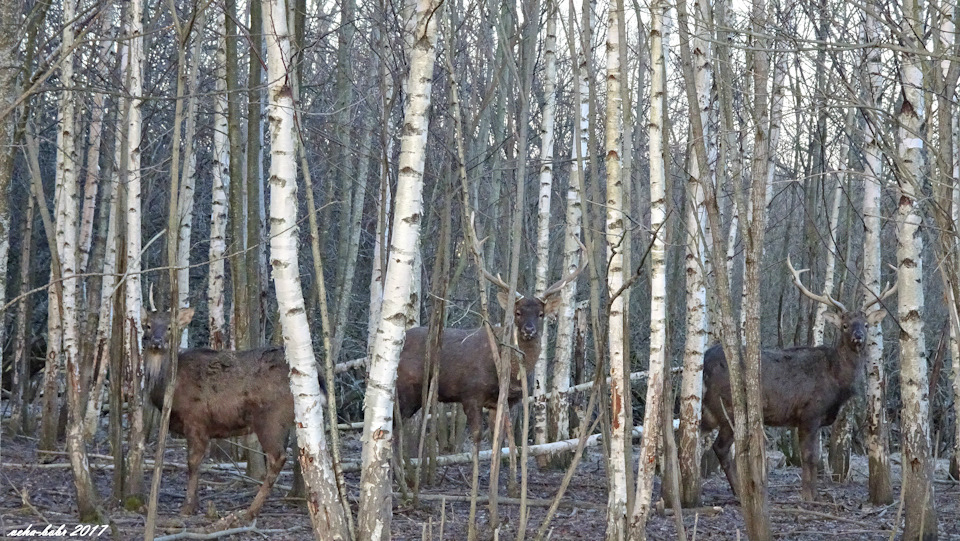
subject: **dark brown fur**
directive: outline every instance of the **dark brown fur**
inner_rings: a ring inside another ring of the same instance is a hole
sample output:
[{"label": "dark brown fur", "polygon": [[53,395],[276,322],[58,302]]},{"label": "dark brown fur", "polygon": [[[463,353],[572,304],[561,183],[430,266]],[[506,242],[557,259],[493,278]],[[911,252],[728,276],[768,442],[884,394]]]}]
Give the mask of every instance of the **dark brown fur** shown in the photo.
[{"label": "dark brown fur", "polygon": [[[246,351],[218,351],[206,348],[190,349],[180,352],[170,419],[170,430],[186,438],[188,451],[188,481],[182,514],[192,514],[196,511],[199,468],[211,438],[224,438],[255,433],[267,458],[267,472],[260,489],[245,516],[248,521],[258,513],[285,462],[288,433],[294,421],[294,406],[289,384],[289,370],[282,347],[265,347]],[[144,354],[150,400],[159,410],[162,406],[169,353],[169,312],[149,312],[144,314]],[[181,313],[181,329],[192,318],[193,309],[183,309]]]},{"label": "dark brown fur", "polygon": [[[834,346],[798,347],[781,350],[763,350],[761,360],[761,370],[764,424],[770,426],[788,426],[798,428],[802,455],[802,497],[806,500],[816,500],[816,480],[819,457],[818,434],[820,428],[833,424],[841,407],[855,392],[855,385],[865,362],[864,350],[868,326],[878,323],[887,314],[883,309],[866,315],[862,312],[826,313],[827,319],[839,327],[842,333]],[[729,482],[736,494],[738,488],[736,465],[729,452],[733,440],[731,388],[727,363],[721,345],[714,345],[704,355],[704,388],[702,429],[719,428],[719,434],[713,446]]]},{"label": "dark brown fur", "polygon": [[[475,443],[479,442],[482,428],[482,408],[496,410],[499,393],[499,385],[494,355],[491,351],[486,329],[482,327],[471,329],[443,329],[440,355],[438,397],[439,402],[462,403]],[[417,327],[407,331],[404,346],[400,356],[397,381],[397,395],[401,417],[408,418],[421,409],[424,365],[426,357],[427,327]],[[545,302],[539,299],[525,297],[517,300],[515,313],[518,342],[527,374],[532,374],[540,351],[540,340],[545,315],[555,310],[559,303],[559,296],[553,296]],[[512,407],[521,397],[523,392],[517,377],[519,367],[512,371],[508,402]]]}]

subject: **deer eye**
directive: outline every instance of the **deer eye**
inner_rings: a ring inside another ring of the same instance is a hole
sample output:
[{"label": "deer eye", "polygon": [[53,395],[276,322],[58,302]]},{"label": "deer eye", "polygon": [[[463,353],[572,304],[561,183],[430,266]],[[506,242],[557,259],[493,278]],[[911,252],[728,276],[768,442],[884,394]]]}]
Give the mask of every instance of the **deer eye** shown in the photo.
[{"label": "deer eye", "polygon": [[539,317],[542,317],[540,318],[544,317],[544,313],[542,311],[539,313]]}]

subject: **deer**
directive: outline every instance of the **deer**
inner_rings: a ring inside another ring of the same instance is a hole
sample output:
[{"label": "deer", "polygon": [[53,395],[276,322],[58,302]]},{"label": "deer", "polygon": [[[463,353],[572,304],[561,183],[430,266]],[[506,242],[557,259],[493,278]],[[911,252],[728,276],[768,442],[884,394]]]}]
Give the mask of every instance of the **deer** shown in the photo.
[{"label": "deer", "polygon": [[[763,350],[761,354],[761,387],[764,425],[797,428],[801,447],[802,482],[801,496],[804,501],[815,501],[818,496],[816,487],[819,456],[819,429],[834,424],[841,406],[854,394],[857,381],[864,370],[868,327],[880,323],[888,313],[884,308],[870,309],[897,291],[896,283],[868,302],[860,310],[852,311],[826,293],[818,295],[813,293],[802,284],[800,274],[808,269],[797,271],[787,257],[787,263],[794,284],[804,296],[832,308],[824,313],[824,318],[841,331],[833,346],[808,346]],[[704,354],[702,431],[710,431],[718,427],[719,431],[713,447],[734,494],[738,494],[738,476],[735,463],[731,456],[731,445],[734,441],[730,376],[722,347],[718,344],[708,349]]]},{"label": "deer", "polygon": [[[289,431],[294,422],[294,402],[289,383],[289,369],[282,346],[271,346],[242,351],[222,351],[206,348],[189,349],[179,352],[169,427],[187,440],[188,476],[185,500],[181,509],[182,516],[196,513],[199,467],[206,454],[210,438],[224,438],[255,433],[266,456],[267,470],[261,486],[243,518],[248,522],[258,514],[286,460]],[[153,303],[151,290],[150,311],[143,310],[143,353],[146,372],[146,387],[150,400],[155,407],[162,409],[169,368],[170,346],[178,340],[171,336],[171,311],[157,311]],[[178,313],[177,328],[185,328],[193,318],[194,308],[183,308]],[[325,401],[325,389],[321,378],[320,382]]]},{"label": "deer", "polygon": [[[495,418],[499,393],[499,384],[495,353],[491,350],[486,328],[479,327],[467,329],[447,328],[442,330],[439,358],[438,401],[446,403],[460,403],[464,410],[476,450],[481,439],[482,427],[482,407],[491,410],[491,421]],[[545,317],[554,315],[560,306],[560,293],[564,286],[577,278],[587,265],[585,257],[583,263],[575,270],[546,289],[541,298],[518,295],[515,304],[516,337],[526,374],[532,374],[541,349],[541,339]],[[397,399],[401,417],[405,419],[414,415],[421,407],[428,333],[427,327],[418,327],[407,330],[399,362],[397,380]],[[508,400],[510,408],[522,398],[522,386],[528,383],[519,381],[519,366],[511,366]],[[494,276],[481,267],[484,277],[499,288],[498,301],[505,310],[507,304],[507,295],[512,289],[498,276]]]}]

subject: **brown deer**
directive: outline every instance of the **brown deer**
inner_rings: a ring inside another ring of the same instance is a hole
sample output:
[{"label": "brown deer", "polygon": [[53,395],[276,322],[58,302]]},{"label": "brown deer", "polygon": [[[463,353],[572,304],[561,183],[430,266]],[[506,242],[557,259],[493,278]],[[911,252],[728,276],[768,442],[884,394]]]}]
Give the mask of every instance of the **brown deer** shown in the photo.
[{"label": "brown deer", "polygon": [[[179,353],[175,387],[169,424],[170,430],[187,438],[188,480],[182,514],[196,513],[199,466],[205,456],[210,438],[224,438],[255,433],[267,458],[267,471],[262,484],[244,517],[248,522],[258,514],[285,462],[289,430],[294,421],[294,405],[289,383],[289,370],[282,347],[265,347],[244,351],[219,351],[205,348],[189,349]],[[169,368],[169,347],[177,341],[170,336],[171,315],[169,311],[161,312],[154,309],[151,295],[151,311],[143,311],[143,351],[149,396],[154,406],[161,409]],[[193,307],[179,310],[178,328],[184,328],[194,316]]]},{"label": "brown deer", "polygon": [[[470,329],[443,328],[439,358],[438,401],[462,404],[476,449],[481,438],[482,426],[482,408],[489,408],[495,416],[499,394],[499,382],[494,354],[491,350],[486,328],[481,327]],[[587,265],[585,258],[579,268],[547,289],[542,298],[519,296],[515,303],[515,317],[518,343],[527,375],[532,373],[539,354],[545,316],[555,313],[560,304],[560,292],[566,284],[576,279]],[[400,355],[397,380],[397,398],[402,418],[409,418],[420,410],[428,330],[425,326],[407,330],[404,346]],[[521,384],[527,384],[518,380],[519,367],[512,367],[508,400],[510,407],[522,397]],[[510,287],[501,279],[481,268],[485,277],[502,290],[497,296],[501,306],[505,307]]]},{"label": "brown deer", "polygon": [[[764,424],[770,426],[797,427],[800,441],[802,470],[802,498],[810,502],[817,498],[816,484],[819,455],[818,437],[820,428],[833,424],[841,407],[855,392],[855,384],[864,368],[868,325],[876,325],[888,314],[885,309],[868,310],[895,292],[896,285],[887,288],[882,294],[858,311],[851,311],[828,294],[817,295],[809,291],[800,281],[800,272],[794,269],[788,257],[787,263],[795,284],[804,295],[834,308],[824,313],[825,319],[839,328],[840,334],[834,346],[810,346],[761,351],[761,386]],[[704,384],[702,430],[720,429],[713,446],[731,487],[736,495],[739,486],[736,465],[729,451],[734,438],[732,423],[733,414],[729,371],[722,347],[718,344],[708,349],[704,357]]]}]

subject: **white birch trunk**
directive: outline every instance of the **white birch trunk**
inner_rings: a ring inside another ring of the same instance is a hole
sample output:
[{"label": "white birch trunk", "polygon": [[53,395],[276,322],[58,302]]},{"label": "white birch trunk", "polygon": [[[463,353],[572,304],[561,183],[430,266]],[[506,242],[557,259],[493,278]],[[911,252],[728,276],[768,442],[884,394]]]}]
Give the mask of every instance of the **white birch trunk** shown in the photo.
[{"label": "white birch trunk", "polygon": [[[184,165],[178,203],[179,218],[178,223],[179,230],[176,265],[178,269],[178,300],[180,309],[189,306],[190,287],[189,280],[190,272],[189,265],[196,176],[196,152],[194,148],[198,103],[198,75],[202,50],[205,12],[201,12],[197,17],[195,41],[190,64],[187,91],[188,95],[183,155]],[[186,348],[188,344],[188,328],[182,329],[180,348]]]},{"label": "white birch trunk", "polygon": [[[607,286],[610,295],[618,294],[624,282],[623,255],[623,244],[626,240],[623,207],[623,185],[621,177],[622,95],[620,88],[621,68],[620,70],[618,11],[612,4],[609,10],[606,46],[607,69],[606,74],[606,131],[605,135],[606,169],[606,234],[608,267],[607,274]],[[628,436],[627,415],[623,396],[631,391],[624,369],[625,342],[624,329],[624,296],[618,295],[610,303],[608,317],[608,352],[610,371],[611,426],[609,471],[606,539],[611,540],[625,539],[628,531],[627,473],[626,468],[627,447],[632,443]]]},{"label": "white birch trunk", "polygon": [[[86,155],[86,169],[78,244],[79,254],[78,273],[86,273],[93,236],[93,225],[100,179],[100,169],[99,164],[103,127],[103,119],[106,112],[106,92],[94,92],[92,96],[87,154]],[[103,39],[99,49],[99,56],[94,60],[97,76],[105,80],[109,77],[109,69],[113,65],[111,52],[115,42],[110,39]],[[102,14],[101,35],[105,37],[110,35],[113,22],[111,5],[107,4],[105,8],[106,12]]]},{"label": "white birch trunk", "polygon": [[[704,271],[708,263],[705,253],[707,221],[703,189],[700,182],[715,183],[709,163],[701,167],[695,153],[691,156],[691,171],[687,185],[687,205],[686,226],[687,242],[685,259],[686,275],[686,334],[680,395],[680,428],[679,459],[681,486],[681,502],[686,507],[699,506],[701,487],[700,465],[702,453],[700,422],[702,407],[702,385],[703,357],[707,344],[707,295]],[[710,61],[709,30],[707,26],[710,9],[709,0],[695,0],[693,4],[693,27],[691,49],[698,105],[704,133],[693,135],[704,139],[710,161],[715,159],[716,147],[713,143],[713,134],[709,131],[713,73]]]},{"label": "white birch trunk", "polygon": [[61,66],[61,79],[60,116],[57,137],[57,158],[56,179],[57,189],[55,238],[60,259],[62,302],[62,348],[66,367],[68,415],[66,439],[81,521],[97,518],[96,507],[97,501],[90,474],[83,435],[83,421],[81,407],[78,294],[77,266],[78,262],[78,232],[79,204],[76,138],[75,128],[76,108],[73,86],[73,60],[71,52],[75,41],[74,24],[76,1],[68,0],[63,3],[63,27],[61,51],[66,56]]},{"label": "white birch trunk", "polygon": [[[869,468],[869,499],[875,505],[890,504],[893,500],[885,401],[885,370],[883,360],[883,337],[882,328],[880,324],[868,326],[867,353],[867,370],[865,390],[866,408],[866,425],[865,436]],[[880,235],[881,223],[880,208],[882,165],[879,118],[875,115],[867,114],[864,147],[864,199],[863,205],[864,249],[863,277],[866,303],[877,298],[881,291],[881,252]],[[885,82],[885,76],[881,71],[881,48],[875,47],[864,50],[868,74],[865,78],[865,98],[870,107],[877,111],[882,111],[882,92]],[[865,39],[869,44],[879,39],[878,22],[869,8],[865,13]]]},{"label": "white birch trunk", "polygon": [[126,496],[141,497],[142,472],[144,450],[143,391],[143,362],[140,349],[140,339],[142,296],[140,272],[141,268],[141,172],[142,102],[144,63],[143,0],[131,0],[127,6],[130,19],[128,23],[129,59],[127,78],[129,113],[127,124],[128,154],[126,158],[127,171],[126,194],[126,270],[128,274],[125,284],[126,308],[124,331],[124,353],[130,368],[134,387],[132,395],[128,458],[129,468]]},{"label": "white birch trunk", "polygon": [[[571,50],[569,55],[577,57],[575,97],[578,101],[577,119],[574,125],[574,139],[571,152],[571,165],[567,195],[564,248],[564,268],[569,274],[579,266],[581,253],[577,240],[580,236],[583,212],[581,188],[589,157],[589,113],[590,109],[589,92],[590,79],[586,64],[585,51],[581,50]],[[565,439],[569,433],[569,398],[564,391],[570,387],[571,368],[574,346],[574,335],[576,308],[574,301],[577,291],[576,281],[571,281],[561,291],[562,301],[559,309],[554,367],[553,388],[558,393],[555,399],[551,398],[551,415],[556,425],[556,439]],[[569,39],[571,47],[576,47],[577,39]],[[576,16],[571,13],[571,20]]]},{"label": "white birch trunk", "polygon": [[225,348],[227,335],[225,307],[225,271],[226,237],[228,205],[227,193],[230,182],[230,147],[228,137],[226,67],[226,42],[225,13],[218,9],[217,20],[218,38],[216,56],[214,111],[212,196],[209,258],[210,262],[207,294],[210,347],[219,350]]},{"label": "white birch trunk", "polygon": [[[107,188],[108,192],[105,202],[109,213],[104,252],[98,321],[94,348],[94,362],[93,383],[85,412],[85,435],[88,441],[94,439],[98,426],[103,398],[102,389],[110,362],[110,345],[113,329],[113,296],[117,293],[117,243],[118,239],[117,230],[120,218],[120,198],[118,192],[121,176],[120,164],[124,162],[123,149],[121,143],[125,127],[121,121],[114,127],[116,140],[114,156],[115,167]],[[128,47],[122,43],[117,45],[117,52],[119,56],[119,73],[126,73],[128,66]],[[126,106],[126,98],[118,97],[116,105],[118,111],[124,111]]]},{"label": "white birch trunk", "polygon": [[649,38],[651,57],[651,75],[649,131],[651,231],[654,236],[651,252],[651,307],[649,372],[646,396],[644,422],[645,429],[638,465],[636,496],[630,532],[631,539],[645,539],[645,528],[651,505],[654,469],[659,448],[661,431],[661,403],[663,399],[664,373],[666,358],[666,233],[662,227],[666,219],[664,144],[664,128],[663,124],[666,103],[665,70],[666,45],[663,39],[664,20],[668,5],[660,0],[651,5],[651,20]]},{"label": "white birch trunk", "polygon": [[[824,294],[833,296],[835,281],[837,236],[839,229],[839,220],[840,202],[843,197],[843,184],[841,178],[837,178],[829,218],[829,232],[828,245],[825,255],[825,271]],[[818,303],[814,321],[813,335],[814,345],[818,346],[823,344],[825,329],[825,320],[824,315],[828,307],[826,303]],[[768,189],[771,184],[767,183]]]},{"label": "white birch trunk", "polygon": [[897,213],[898,311],[900,330],[900,370],[902,405],[903,471],[904,539],[937,539],[937,517],[934,500],[933,467],[930,451],[928,382],[924,333],[924,297],[920,200],[923,196],[919,186],[923,172],[923,144],[921,130],[924,107],[924,82],[920,56],[924,45],[918,40],[921,9],[919,0],[905,0],[902,33],[907,50],[901,54],[900,76],[903,100],[898,113],[898,172],[899,201]]},{"label": "white birch trunk", "polygon": [[436,53],[438,11],[442,5],[436,0],[410,0],[407,5],[412,12],[410,20],[406,22],[405,33],[412,44],[408,52],[410,65],[405,84],[407,89],[404,107],[404,132],[401,139],[398,185],[389,260],[384,281],[384,290],[381,314],[372,348],[365,403],[360,500],[358,516],[358,534],[366,540],[389,539],[392,513],[391,481],[392,433],[395,383],[398,363],[411,306],[411,293],[415,260],[418,252],[421,220],[423,213],[422,190],[432,82]]},{"label": "white birch trunk", "polygon": [[[556,105],[555,89],[557,76],[556,49],[556,23],[557,11],[549,0],[546,8],[548,16],[544,48],[545,73],[544,78],[544,102],[540,149],[541,159],[539,182],[538,229],[535,295],[541,299],[547,286],[547,275],[549,267],[549,246],[550,216],[553,184],[554,132]],[[534,437],[536,445],[547,443],[547,432],[546,397],[548,376],[547,371],[547,337],[549,333],[545,331],[541,335],[540,355],[535,366],[533,394],[536,399],[534,403]],[[546,465],[546,459],[537,459],[541,467]]]},{"label": "white birch trunk", "polygon": [[263,0],[263,29],[267,47],[268,91],[268,114],[271,145],[270,186],[271,258],[287,362],[290,366],[290,383],[294,401],[300,464],[308,487],[308,507],[316,538],[325,540],[350,539],[326,442],[323,411],[325,397],[319,386],[317,369],[299,276],[297,219],[296,148],[293,91],[289,85],[292,78],[286,69],[291,66],[290,37],[287,31],[286,5],[284,0]]}]

